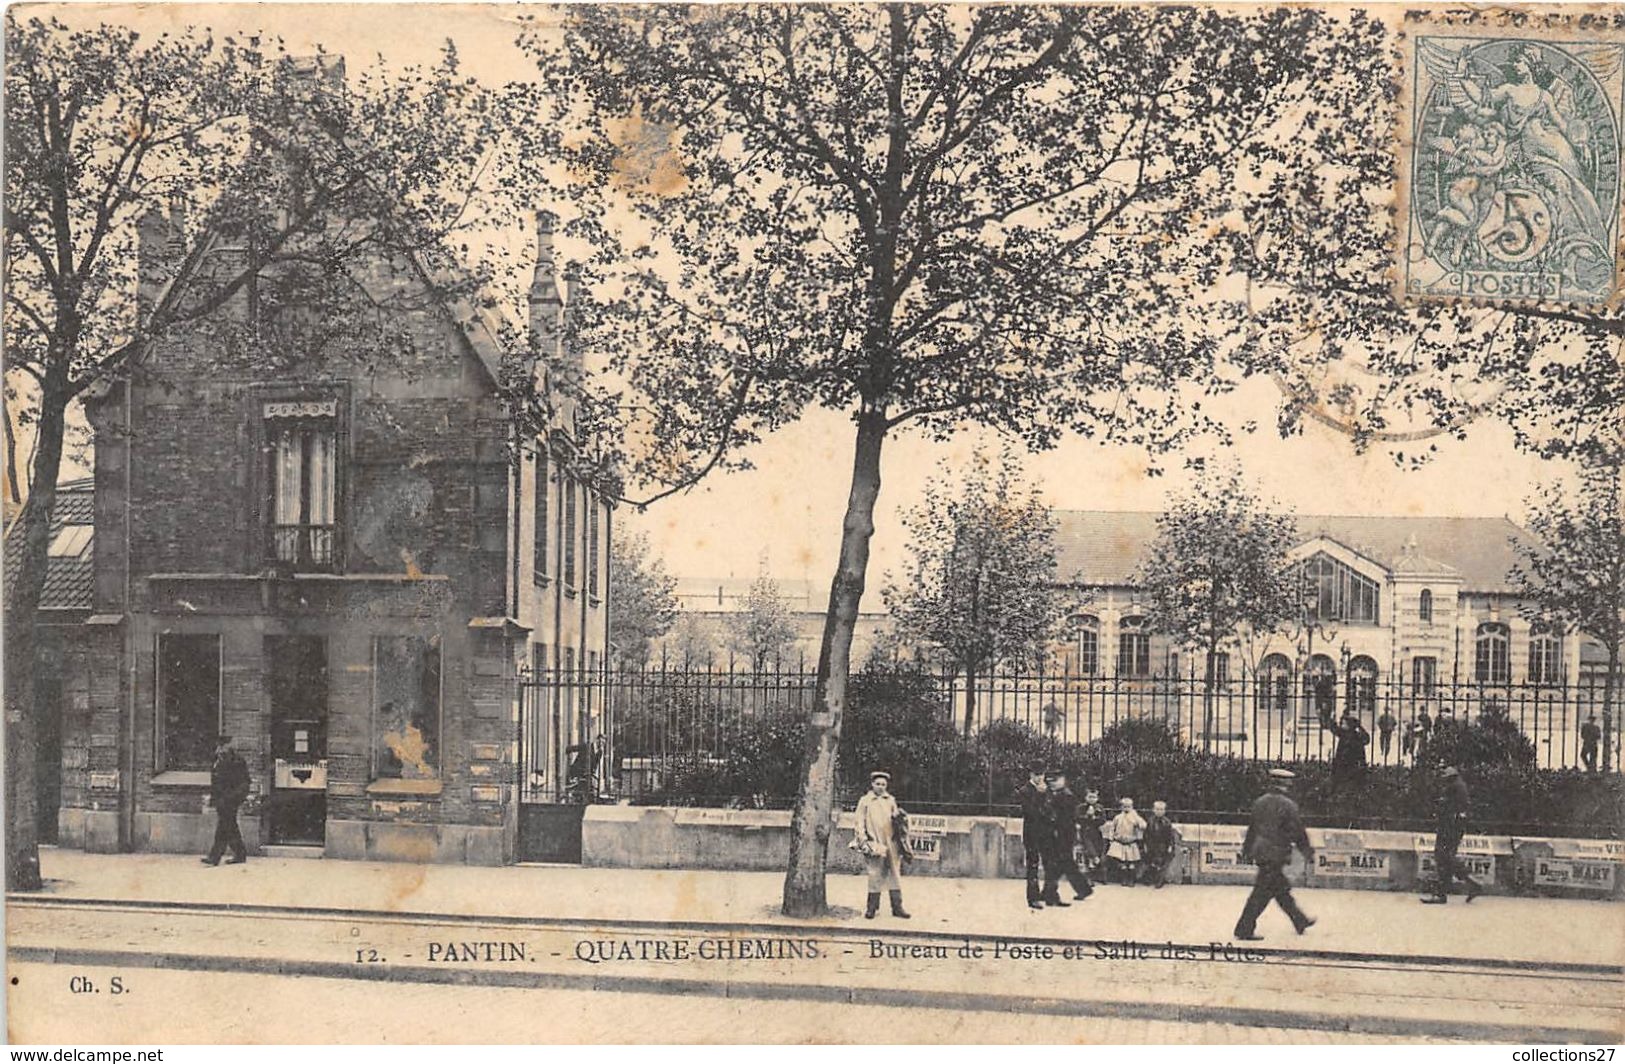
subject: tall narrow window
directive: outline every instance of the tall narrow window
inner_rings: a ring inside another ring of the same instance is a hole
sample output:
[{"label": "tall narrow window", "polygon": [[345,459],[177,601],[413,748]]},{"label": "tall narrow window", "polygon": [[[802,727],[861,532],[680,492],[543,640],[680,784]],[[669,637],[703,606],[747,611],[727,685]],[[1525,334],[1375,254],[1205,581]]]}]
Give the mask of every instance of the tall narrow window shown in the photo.
[{"label": "tall narrow window", "polygon": [[1433,599],[1431,590],[1423,589],[1420,594],[1418,611],[1420,621],[1424,623],[1431,623],[1433,615]]},{"label": "tall narrow window", "polygon": [[535,458],[533,504],[534,530],[534,552],[533,565],[536,582],[545,581],[549,573],[548,554],[549,540],[549,505],[550,469],[549,456],[544,443],[538,450]]},{"label": "tall narrow window", "polygon": [[1437,659],[1430,656],[1413,657],[1413,684],[1416,694],[1426,697],[1433,697],[1437,676]]},{"label": "tall narrow window", "polygon": [[578,501],[579,489],[569,476],[561,476],[560,481],[563,498],[564,519],[563,542],[564,555],[562,579],[566,589],[575,590],[578,586],[577,582],[576,563],[578,543]]},{"label": "tall narrow window", "polygon": [[1120,676],[1132,678],[1142,678],[1150,675],[1150,638],[1144,616],[1125,617],[1120,624],[1117,668]]},{"label": "tall narrow window", "polygon": [[1510,679],[1510,664],[1509,660],[1510,632],[1505,624],[1486,622],[1478,626],[1475,644],[1475,679],[1481,683],[1507,683]]},{"label": "tall narrow window", "polygon": [[275,562],[300,570],[331,570],[336,558],[337,508],[337,404],[335,400],[268,402],[262,407],[266,425],[270,525],[269,554]]},{"label": "tall narrow window", "polygon": [[1078,647],[1078,666],[1080,674],[1084,676],[1096,676],[1100,670],[1099,651],[1099,619],[1090,615],[1083,615],[1073,618],[1073,623],[1077,633]]},{"label": "tall narrow window", "polygon": [[441,661],[439,639],[416,636],[378,636],[374,642],[374,694],[373,773],[375,779],[433,779],[439,775],[441,735]]},{"label": "tall narrow window", "polygon": [[1208,672],[1213,682],[1220,685],[1228,683],[1229,679],[1229,652],[1220,651],[1212,653],[1208,658]]},{"label": "tall narrow window", "polygon": [[1558,682],[1560,670],[1560,642],[1555,628],[1547,622],[1535,622],[1531,627],[1529,650],[1528,682],[1535,684],[1554,684]]},{"label": "tall narrow window", "polygon": [[599,570],[600,558],[600,502],[596,496],[589,491],[586,496],[588,510],[587,533],[587,582],[589,596],[595,599],[599,596],[600,584]]},{"label": "tall narrow window", "polygon": [[222,727],[221,698],[220,637],[216,634],[197,635],[164,633],[158,637],[157,649],[158,735],[159,769],[169,771],[207,771],[212,763],[214,746]]}]

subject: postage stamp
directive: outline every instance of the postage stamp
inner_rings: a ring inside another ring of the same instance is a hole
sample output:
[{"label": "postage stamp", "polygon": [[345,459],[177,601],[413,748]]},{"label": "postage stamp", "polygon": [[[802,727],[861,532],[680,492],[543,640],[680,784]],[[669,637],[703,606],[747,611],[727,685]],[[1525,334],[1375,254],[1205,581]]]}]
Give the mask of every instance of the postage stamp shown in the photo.
[{"label": "postage stamp", "polygon": [[1468,36],[1417,28],[1406,43],[1405,87],[1409,98],[1409,140],[1402,150],[1403,181],[1399,275],[1404,297],[1466,298],[1482,302],[1537,302],[1597,307],[1608,302],[1618,287],[1622,117],[1625,112],[1624,41],[1556,40],[1525,35]]}]

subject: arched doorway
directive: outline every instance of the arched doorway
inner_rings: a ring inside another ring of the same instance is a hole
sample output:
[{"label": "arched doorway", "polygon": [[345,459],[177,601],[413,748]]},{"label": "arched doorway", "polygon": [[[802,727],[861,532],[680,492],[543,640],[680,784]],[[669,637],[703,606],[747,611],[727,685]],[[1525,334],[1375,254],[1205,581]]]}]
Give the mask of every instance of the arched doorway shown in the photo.
[{"label": "arched doorway", "polygon": [[1346,708],[1370,727],[1375,718],[1377,669],[1376,663],[1370,656],[1360,655],[1349,660],[1347,679]]},{"label": "arched doorway", "polygon": [[1271,653],[1260,662],[1256,679],[1254,733],[1261,741],[1257,749],[1266,757],[1281,756],[1284,751],[1292,746],[1296,731],[1291,704],[1292,663],[1284,654]]}]

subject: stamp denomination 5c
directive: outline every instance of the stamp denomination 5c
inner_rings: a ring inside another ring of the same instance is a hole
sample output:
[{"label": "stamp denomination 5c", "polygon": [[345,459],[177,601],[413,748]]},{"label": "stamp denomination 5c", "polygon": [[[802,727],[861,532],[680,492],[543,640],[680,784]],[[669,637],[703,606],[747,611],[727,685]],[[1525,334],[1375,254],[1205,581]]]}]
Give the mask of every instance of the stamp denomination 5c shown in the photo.
[{"label": "stamp denomination 5c", "polygon": [[1400,280],[1405,296],[1597,306],[1608,303],[1618,288],[1622,121],[1625,110],[1625,42],[1565,40],[1511,36],[1453,36],[1417,28],[1406,43],[1409,138],[1402,151]]}]

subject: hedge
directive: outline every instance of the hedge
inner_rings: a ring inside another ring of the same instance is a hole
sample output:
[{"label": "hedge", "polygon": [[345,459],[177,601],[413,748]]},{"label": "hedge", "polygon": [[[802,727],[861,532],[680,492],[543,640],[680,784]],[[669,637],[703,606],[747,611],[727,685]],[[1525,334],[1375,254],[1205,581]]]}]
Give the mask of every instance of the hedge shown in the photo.
[{"label": "hedge", "polygon": [[[870,768],[885,767],[903,807],[918,812],[1010,814],[1012,794],[1027,778],[1027,765],[1038,760],[1065,769],[1074,791],[1097,790],[1107,808],[1130,796],[1141,809],[1160,799],[1183,821],[1242,821],[1253,800],[1265,789],[1272,764],[1204,753],[1159,718],[1120,721],[1089,744],[1062,744],[1017,721],[996,720],[967,739],[944,713],[928,678],[906,670],[857,673],[852,681],[839,752],[839,799],[848,806],[863,792]],[[1619,774],[1537,769],[1533,746],[1511,721],[1493,716],[1478,721],[1441,722],[1424,761],[1419,767],[1372,766],[1353,780],[1334,780],[1329,761],[1290,762],[1299,779],[1293,791],[1311,825],[1430,831],[1441,761],[1459,765],[1473,795],[1474,829],[1486,833],[1618,838],[1625,815],[1625,782]],[[784,808],[794,799],[805,732],[804,719],[787,708],[744,717],[721,747],[661,757],[661,786],[636,799],[645,804]]]}]

